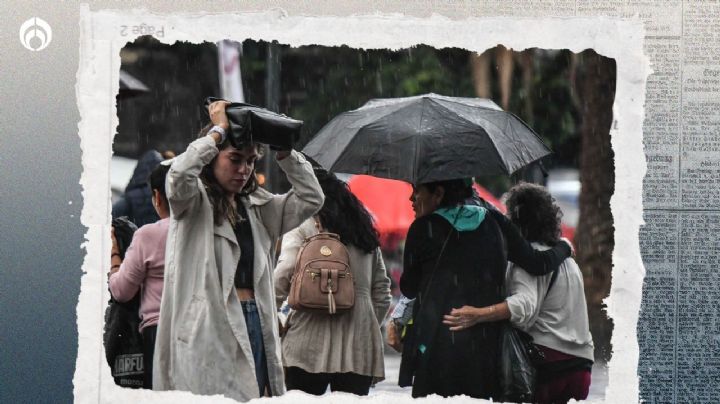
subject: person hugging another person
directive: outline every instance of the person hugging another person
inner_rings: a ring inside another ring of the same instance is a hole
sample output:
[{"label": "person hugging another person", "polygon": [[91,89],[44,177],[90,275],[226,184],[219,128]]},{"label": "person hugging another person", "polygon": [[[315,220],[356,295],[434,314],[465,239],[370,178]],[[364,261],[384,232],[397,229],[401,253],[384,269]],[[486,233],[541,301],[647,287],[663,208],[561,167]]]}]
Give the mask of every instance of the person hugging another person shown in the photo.
[{"label": "person hugging another person", "polygon": [[153,380],[154,390],[182,390],[205,395],[221,394],[239,401],[284,394],[285,386],[281,360],[277,313],[271,272],[275,262],[275,241],[283,234],[298,226],[322,207],[324,197],[311,166],[302,155],[292,150],[277,151],[276,159],[293,188],[283,195],[275,195],[259,187],[255,174],[255,164],[262,150],[258,143],[241,143],[226,133],[230,127],[226,111],[227,101],[215,101],[208,106],[212,127],[207,127],[185,152],[175,158],[168,174],[167,193],[171,213],[166,262],[166,279],[158,324]]},{"label": "person hugging another person", "polygon": [[[503,302],[485,307],[465,307],[454,310],[445,317],[445,324],[455,331],[485,322],[509,319],[512,325],[530,334],[546,358],[538,368],[538,382],[534,401],[541,403],[565,403],[571,399],[582,400],[588,397],[594,348],[589,326],[582,273],[573,258],[568,257],[554,272],[541,276],[533,276],[517,265],[509,264],[506,279],[508,296]],[[512,188],[508,193],[506,206],[510,220],[521,229],[523,235],[539,250],[547,250],[560,242],[560,210],[544,187],[524,182]]]},{"label": "person hugging another person", "polygon": [[281,304],[289,294],[298,253],[305,240],[323,231],[337,234],[349,253],[349,269],[353,277],[355,298],[353,307],[348,312],[331,314],[324,312],[293,310],[287,320],[287,330],[282,342],[283,359],[286,367],[286,378],[287,388],[300,390],[310,394],[322,395],[329,385],[332,391],[346,392],[361,395],[368,395],[372,382],[384,380],[383,338],[380,328],[388,311],[391,299],[390,284],[379,246],[379,238],[369,213],[344,182],[314,163],[315,172],[326,198],[323,207],[315,217],[307,220],[299,227],[284,236],[282,250],[274,276],[277,304]]},{"label": "person hugging another person", "polygon": [[170,165],[163,162],[152,171],[149,178],[149,184],[152,191],[152,203],[161,220],[143,226],[135,232],[131,243],[126,252],[124,261],[120,257],[118,243],[113,231],[112,235],[111,266],[109,277],[109,288],[113,298],[119,302],[130,302],[140,289],[141,293],[139,315],[141,319],[140,329],[143,339],[143,353],[144,361],[143,388],[152,389],[152,361],[163,286],[166,242],[169,223],[169,207],[165,189],[165,180]]},{"label": "person hugging another person", "polygon": [[413,308],[413,325],[409,328],[404,340],[399,382],[401,386],[413,383],[412,396],[419,397],[435,394],[447,397],[462,394],[477,398],[499,398],[498,350],[500,333],[500,322],[468,323],[464,317],[459,318],[461,328],[452,328],[442,324],[446,316],[459,309],[487,306],[501,302],[507,260],[523,265],[535,274],[550,273],[571,254],[570,246],[564,242],[544,252],[535,251],[514,226],[500,212],[467,202],[472,196],[472,180],[456,179],[414,185],[411,200],[417,217],[409,228],[404,253],[404,269],[400,282],[400,290],[407,298],[416,298]]}]

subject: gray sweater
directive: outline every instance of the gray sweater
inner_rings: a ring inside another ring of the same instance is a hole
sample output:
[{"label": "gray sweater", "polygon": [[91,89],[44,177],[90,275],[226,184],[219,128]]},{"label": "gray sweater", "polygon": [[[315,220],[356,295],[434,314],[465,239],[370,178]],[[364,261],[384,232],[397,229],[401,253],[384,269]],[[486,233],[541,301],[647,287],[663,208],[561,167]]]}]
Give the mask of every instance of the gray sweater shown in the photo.
[{"label": "gray sweater", "polygon": [[[537,344],[568,354],[588,359],[594,361],[592,337],[589,330],[589,324],[582,275],[576,263],[572,258],[568,258],[559,266],[556,280],[546,297],[552,274],[541,276],[533,276],[513,264],[509,265],[506,277],[508,292],[507,302],[511,313],[511,324],[529,333]],[[536,249],[544,250],[550,247],[539,244],[532,244]]]}]

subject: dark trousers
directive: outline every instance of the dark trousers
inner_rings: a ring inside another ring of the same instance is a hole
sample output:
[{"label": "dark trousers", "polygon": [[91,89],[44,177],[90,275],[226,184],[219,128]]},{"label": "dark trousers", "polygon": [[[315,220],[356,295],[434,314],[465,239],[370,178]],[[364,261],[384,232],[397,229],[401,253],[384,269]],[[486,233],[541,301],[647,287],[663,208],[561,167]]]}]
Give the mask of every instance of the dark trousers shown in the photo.
[{"label": "dark trousers", "polygon": [[584,400],[588,397],[591,377],[592,362],[586,359],[576,357],[538,344],[538,348],[545,354],[545,363],[539,370],[539,378],[535,396],[536,403],[567,403],[570,399],[579,400]]},{"label": "dark trousers", "polygon": [[153,358],[156,336],[157,326],[147,326],[142,330],[143,342],[143,363],[144,367],[143,384],[143,389],[152,389]]},{"label": "dark trousers", "polygon": [[309,394],[317,395],[321,395],[325,393],[329,384],[332,392],[345,392],[363,396],[368,395],[372,382],[372,377],[351,373],[311,373],[297,367],[288,367],[286,370],[286,385],[288,390],[300,390]]}]

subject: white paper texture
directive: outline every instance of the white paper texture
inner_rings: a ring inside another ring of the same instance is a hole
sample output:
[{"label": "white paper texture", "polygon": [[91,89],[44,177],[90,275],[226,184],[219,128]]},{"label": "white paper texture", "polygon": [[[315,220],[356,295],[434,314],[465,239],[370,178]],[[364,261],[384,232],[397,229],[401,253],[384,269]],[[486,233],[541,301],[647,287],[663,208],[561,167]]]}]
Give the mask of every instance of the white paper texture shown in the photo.
[{"label": "white paper texture", "polygon": [[[523,7],[510,7],[514,2],[488,2],[487,13],[475,12],[479,17],[452,20],[437,14],[421,18],[375,12],[350,17],[289,14],[279,9],[249,13],[214,13],[154,14],[144,10],[92,10],[86,5],[81,10],[80,64],[78,69],[76,90],[81,119],[78,127],[81,139],[83,172],[81,180],[84,200],[82,223],[88,227],[81,291],[77,308],[79,348],[74,384],[75,399],[80,402],[232,402],[219,396],[202,397],[180,392],[156,392],[122,389],[114,384],[106,365],[102,343],[103,316],[108,297],[106,275],[109,264],[110,195],[109,176],[112,137],[118,124],[115,104],[122,47],[139,35],[121,35],[119,26],[145,25],[165,28],[160,42],[171,44],[177,41],[199,42],[230,39],[240,42],[246,39],[276,41],[293,46],[316,45],[399,49],[421,44],[437,47],[458,47],[480,52],[500,44],[518,51],[526,48],[567,49],[577,52],[591,48],[601,55],[615,59],[617,64],[617,86],[613,112],[612,146],[615,153],[616,185],[611,204],[615,225],[612,289],[607,301],[609,314],[615,323],[612,339],[613,352],[609,367],[609,378],[605,402],[638,402],[638,346],[636,328],[641,300],[644,269],[640,254],[639,228],[642,223],[642,188],[646,165],[643,151],[643,125],[645,118],[646,86],[651,70],[646,52],[660,52],[662,47],[674,47],[674,43],[658,39],[646,40],[646,34],[678,35],[678,10],[663,11],[654,23],[645,25],[642,14],[659,8],[651,5],[626,6],[619,11],[612,0],[590,6],[571,2],[532,2]],[[370,399],[340,394],[317,398],[294,392],[270,401],[279,402],[436,402],[438,397],[415,401],[407,394],[379,394]],[[677,144],[670,142],[672,147],[645,145],[648,151],[677,157]],[[678,80],[672,63],[658,67],[671,80]],[[704,160],[718,161],[717,153],[706,158],[694,157],[687,164],[700,166]],[[677,206],[676,200],[659,197],[654,207]],[[678,105],[651,99],[668,110],[677,111]],[[691,77],[705,77],[702,66]],[[453,402],[477,402],[466,398],[453,398]],[[610,15],[600,18],[605,2]],[[671,177],[678,175],[671,166],[667,171]],[[666,83],[650,80],[653,85],[663,87]],[[698,49],[697,58],[705,57]],[[688,100],[682,107],[691,107]]]}]

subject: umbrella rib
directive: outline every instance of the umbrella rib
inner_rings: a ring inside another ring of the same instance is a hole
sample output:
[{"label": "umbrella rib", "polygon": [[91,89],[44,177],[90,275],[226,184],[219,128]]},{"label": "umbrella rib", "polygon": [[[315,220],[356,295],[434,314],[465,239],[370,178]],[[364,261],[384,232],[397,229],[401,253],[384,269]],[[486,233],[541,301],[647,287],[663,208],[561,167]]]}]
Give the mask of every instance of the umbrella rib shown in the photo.
[{"label": "umbrella rib", "polygon": [[[508,111],[504,111],[509,115],[507,122],[507,126],[511,126],[510,122],[513,118],[524,126],[538,141],[540,143],[547,149],[548,149],[548,153],[545,155],[529,162],[524,166],[526,166],[539,160],[550,154],[552,154],[552,150],[545,144],[536,132],[521,119],[513,113]],[[514,148],[518,151],[520,150],[517,147]],[[521,166],[518,170],[522,168]]]},{"label": "umbrella rib", "polygon": [[[468,107],[470,107],[479,109],[483,109],[491,111],[500,112],[507,112],[509,111],[505,111],[498,106],[498,108],[492,108],[484,106],[477,105],[473,105],[468,103],[464,103],[457,100],[441,98],[442,99],[437,99],[439,100]],[[442,104],[437,103],[440,105]]]},{"label": "umbrella rib", "polygon": [[[508,124],[513,118],[522,124],[548,151],[548,154],[553,153],[542,140],[535,132],[535,131],[513,113],[508,111],[498,110],[482,107],[475,107],[488,110],[492,113],[500,113],[509,115],[507,120]],[[450,109],[439,103],[435,103],[439,106],[453,114],[464,121],[474,125],[478,125],[459,114],[455,111]],[[505,131],[493,122],[489,120],[484,121],[495,127],[499,132],[505,133]],[[504,162],[504,160],[495,146],[493,148],[497,156]],[[547,155],[533,160],[524,165],[527,165],[539,160]],[[513,146],[517,152],[519,149],[515,146],[513,141]],[[493,144],[495,143],[491,137],[490,138]],[[512,174],[517,170],[507,173]]]},{"label": "umbrella rib", "polygon": [[[365,124],[359,127],[352,139],[348,142],[340,153],[338,153],[338,156],[335,161],[335,164],[340,161],[341,161],[352,144],[356,142],[359,138],[358,134],[369,125],[400,111],[412,105],[404,105],[386,113],[381,114],[377,117],[375,117],[372,121]],[[356,112],[358,110],[352,110],[354,111],[349,111],[338,116],[339,117],[344,114],[348,114],[352,112]],[[330,169],[332,170],[332,166]]]},{"label": "umbrella rib", "polygon": [[[451,113],[456,116],[463,121],[473,125],[477,126],[477,124],[458,114],[454,111],[446,107],[441,104],[436,104],[440,107]],[[494,142],[490,136],[488,137],[493,145],[492,149],[500,161],[504,164],[504,160],[495,146]],[[494,126],[499,130],[502,130],[498,126],[493,123],[489,121],[488,122]],[[485,128],[480,128],[483,129]],[[511,174],[513,173],[508,173]]]},{"label": "umbrella rib", "polygon": [[428,100],[424,98],[421,110],[419,124],[419,130],[420,136],[414,136],[415,144],[415,154],[413,157],[413,179],[412,183],[414,184],[418,178],[417,168],[418,169],[420,151],[419,150],[419,145],[420,139],[422,135],[422,127],[423,129],[422,122],[424,117],[425,109],[425,104]]}]

